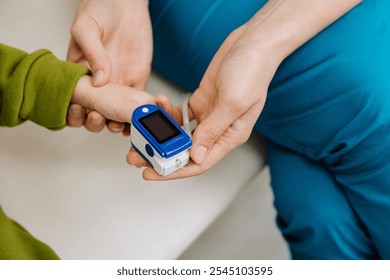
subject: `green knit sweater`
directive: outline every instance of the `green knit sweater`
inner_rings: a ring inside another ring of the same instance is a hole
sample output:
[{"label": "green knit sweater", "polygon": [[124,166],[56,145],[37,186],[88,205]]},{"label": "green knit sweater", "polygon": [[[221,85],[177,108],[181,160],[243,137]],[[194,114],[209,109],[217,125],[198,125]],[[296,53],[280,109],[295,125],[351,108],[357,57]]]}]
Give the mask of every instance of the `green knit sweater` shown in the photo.
[{"label": "green knit sweater", "polygon": [[[40,125],[53,130],[57,130],[66,126],[66,117],[67,111],[75,85],[80,77],[88,73],[88,69],[79,65],[59,60],[47,50],[40,50],[30,54],[8,46],[0,44],[0,126],[15,126],[27,120],[32,121]],[[7,217],[0,207],[0,259],[58,259],[57,255],[46,245],[36,239],[21,226]]]}]

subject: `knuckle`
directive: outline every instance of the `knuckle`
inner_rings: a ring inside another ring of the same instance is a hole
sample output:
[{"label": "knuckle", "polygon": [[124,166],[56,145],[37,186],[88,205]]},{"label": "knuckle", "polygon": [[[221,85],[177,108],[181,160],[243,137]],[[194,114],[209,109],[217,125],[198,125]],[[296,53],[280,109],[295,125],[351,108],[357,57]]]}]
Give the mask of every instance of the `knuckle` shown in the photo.
[{"label": "knuckle", "polygon": [[77,18],[76,18],[73,23],[70,29],[70,32],[73,37],[77,36],[82,30],[84,26],[84,22],[81,20]]},{"label": "knuckle", "polygon": [[217,140],[218,139],[223,135],[224,131],[224,130],[218,127],[210,127],[212,128],[208,128],[205,133],[207,138],[213,141]]},{"label": "knuckle", "polygon": [[250,133],[249,135],[245,134],[243,134],[243,136],[242,134],[240,138],[239,136],[238,143],[240,145],[241,145],[245,143],[249,140],[250,136]]},{"label": "knuckle", "polygon": [[79,27],[77,22],[74,22],[71,27],[70,29],[70,33],[72,37],[76,37],[74,36],[78,33]]},{"label": "knuckle", "polygon": [[229,152],[245,143],[246,143],[250,136],[250,132],[249,134],[243,131],[233,131],[235,132],[229,131],[229,136],[219,139],[219,143],[223,149],[227,152]]},{"label": "knuckle", "polygon": [[228,152],[232,150],[236,145],[237,144],[233,141],[231,141],[231,139],[224,138],[219,140],[219,144],[223,149],[226,152]]},{"label": "knuckle", "polygon": [[247,132],[243,131],[236,131],[235,136],[236,134],[236,138],[234,142],[237,144],[234,146],[239,146],[245,143],[249,140],[251,134]]},{"label": "knuckle", "polygon": [[81,31],[83,31],[90,28],[91,27],[96,28],[100,31],[99,25],[98,22],[93,16],[85,14],[81,14],[83,15],[76,16],[72,24],[71,29],[71,33],[73,32],[77,34]]}]

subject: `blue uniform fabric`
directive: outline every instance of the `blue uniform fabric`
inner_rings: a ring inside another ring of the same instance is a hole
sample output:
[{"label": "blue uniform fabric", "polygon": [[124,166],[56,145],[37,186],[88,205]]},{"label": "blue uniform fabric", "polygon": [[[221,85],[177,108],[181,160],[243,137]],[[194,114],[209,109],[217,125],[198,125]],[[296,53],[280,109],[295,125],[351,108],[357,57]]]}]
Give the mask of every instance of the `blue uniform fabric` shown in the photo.
[{"label": "blue uniform fabric", "polygon": [[[366,259],[375,258],[390,259],[390,161],[390,0],[366,0],[309,41],[284,60],[271,83],[264,109],[254,129],[268,139],[268,157],[277,212],[277,223],[291,250],[292,257],[298,259]],[[196,88],[213,56],[228,34],[245,22],[264,5],[267,1],[204,0],[200,1],[152,0],[150,6],[154,35],[154,49],[153,68],[164,76],[192,92]]]}]

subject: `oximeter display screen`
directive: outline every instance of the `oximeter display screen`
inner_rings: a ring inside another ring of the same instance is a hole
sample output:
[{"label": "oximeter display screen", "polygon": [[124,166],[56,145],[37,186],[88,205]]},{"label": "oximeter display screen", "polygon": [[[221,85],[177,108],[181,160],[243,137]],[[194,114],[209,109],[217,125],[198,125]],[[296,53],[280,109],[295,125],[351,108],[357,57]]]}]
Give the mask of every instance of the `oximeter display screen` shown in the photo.
[{"label": "oximeter display screen", "polygon": [[171,121],[160,111],[156,111],[150,115],[144,117],[140,119],[140,122],[157,141],[161,144],[181,134],[181,133]]}]

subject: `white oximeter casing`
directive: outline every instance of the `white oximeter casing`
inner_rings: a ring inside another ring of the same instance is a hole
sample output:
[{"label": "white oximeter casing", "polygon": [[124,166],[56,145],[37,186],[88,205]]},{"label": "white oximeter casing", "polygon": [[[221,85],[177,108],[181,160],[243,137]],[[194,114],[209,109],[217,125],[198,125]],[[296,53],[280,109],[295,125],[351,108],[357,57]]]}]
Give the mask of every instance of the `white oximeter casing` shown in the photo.
[{"label": "white oximeter casing", "polygon": [[160,107],[152,104],[146,104],[135,109],[132,115],[131,130],[131,143],[133,147],[154,169],[159,175],[166,176],[185,166],[189,161],[189,149],[192,145],[192,141],[188,134]]}]

